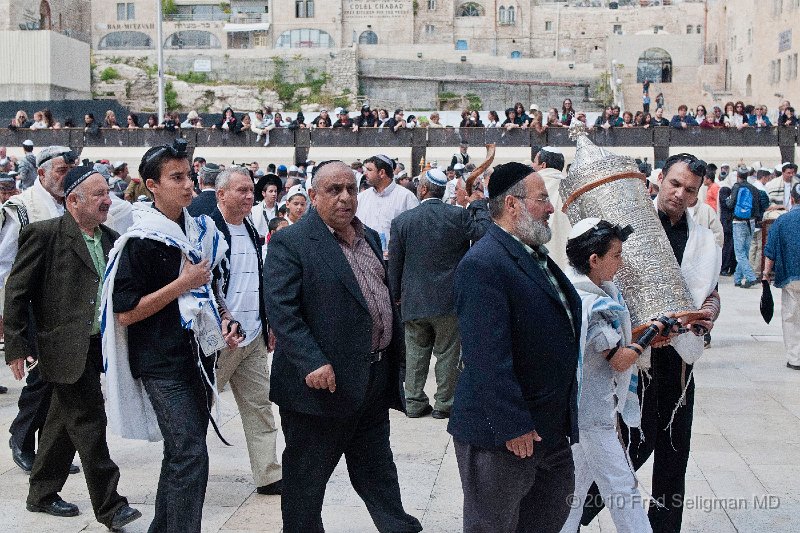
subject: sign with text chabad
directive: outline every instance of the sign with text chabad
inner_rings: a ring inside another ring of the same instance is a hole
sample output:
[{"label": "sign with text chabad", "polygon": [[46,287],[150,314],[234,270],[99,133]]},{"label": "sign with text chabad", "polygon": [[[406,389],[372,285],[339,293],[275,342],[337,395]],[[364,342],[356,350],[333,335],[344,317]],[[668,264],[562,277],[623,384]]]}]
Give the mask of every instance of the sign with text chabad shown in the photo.
[{"label": "sign with text chabad", "polygon": [[344,16],[350,19],[359,18],[392,18],[409,17],[412,13],[412,1],[408,0],[398,1],[379,1],[349,0],[345,2]]}]

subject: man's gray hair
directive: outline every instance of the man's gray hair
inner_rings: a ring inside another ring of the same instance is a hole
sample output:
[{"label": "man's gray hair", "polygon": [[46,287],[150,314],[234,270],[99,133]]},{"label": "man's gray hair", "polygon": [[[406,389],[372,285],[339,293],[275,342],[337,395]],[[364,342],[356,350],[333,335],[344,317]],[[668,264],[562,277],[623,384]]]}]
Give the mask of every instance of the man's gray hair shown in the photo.
[{"label": "man's gray hair", "polygon": [[521,180],[499,195],[495,197],[491,197],[488,202],[488,206],[491,217],[495,220],[503,216],[505,208],[505,198],[508,196],[525,197],[527,194],[527,187],[524,180]]},{"label": "man's gray hair", "polygon": [[424,173],[419,176],[419,186],[422,187],[422,186],[426,187],[430,195],[435,198],[442,199],[446,191],[446,186],[442,186],[434,184],[430,181]]},{"label": "man's gray hair", "polygon": [[[214,185],[216,190],[226,189],[233,175],[237,174],[241,174],[250,178],[250,173],[245,167],[239,166],[231,166],[223,170],[217,174],[213,173],[203,174],[203,184]],[[206,182],[206,176],[209,174],[216,176],[215,181],[211,182]]]}]

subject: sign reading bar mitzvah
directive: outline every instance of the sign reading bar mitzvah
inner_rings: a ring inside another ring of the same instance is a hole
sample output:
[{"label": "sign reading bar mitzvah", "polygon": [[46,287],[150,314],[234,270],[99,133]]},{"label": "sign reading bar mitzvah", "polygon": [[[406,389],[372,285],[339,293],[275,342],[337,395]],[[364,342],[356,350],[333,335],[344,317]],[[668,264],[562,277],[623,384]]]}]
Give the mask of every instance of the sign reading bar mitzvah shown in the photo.
[{"label": "sign reading bar mitzvah", "polygon": [[394,18],[407,17],[411,15],[412,7],[412,0],[393,1],[376,1],[350,0],[345,3],[344,16],[348,18],[372,17],[387,18]]}]

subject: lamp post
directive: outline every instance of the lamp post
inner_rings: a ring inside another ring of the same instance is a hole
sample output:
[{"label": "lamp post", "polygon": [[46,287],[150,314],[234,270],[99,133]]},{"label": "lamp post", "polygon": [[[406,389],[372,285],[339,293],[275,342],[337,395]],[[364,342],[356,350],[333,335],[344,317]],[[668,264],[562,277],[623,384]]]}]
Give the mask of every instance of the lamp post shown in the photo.
[{"label": "lamp post", "polygon": [[154,0],[156,7],[156,20],[157,62],[158,76],[157,80],[158,106],[158,120],[160,125],[164,120],[165,107],[164,96],[164,81],[163,58],[163,48],[162,25],[163,16],[162,9],[162,4],[161,0]]}]

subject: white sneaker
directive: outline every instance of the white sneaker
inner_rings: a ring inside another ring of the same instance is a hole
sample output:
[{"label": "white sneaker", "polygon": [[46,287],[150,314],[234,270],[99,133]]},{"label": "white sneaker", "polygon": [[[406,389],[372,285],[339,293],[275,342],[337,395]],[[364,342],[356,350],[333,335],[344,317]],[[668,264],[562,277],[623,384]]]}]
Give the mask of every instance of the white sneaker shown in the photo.
[{"label": "white sneaker", "polygon": [[265,136],[265,141],[264,145],[265,147],[269,145],[270,141],[269,137],[269,133],[266,133]]},{"label": "white sneaker", "polygon": [[260,142],[261,138],[261,134],[258,134],[256,138],[256,142]]}]

